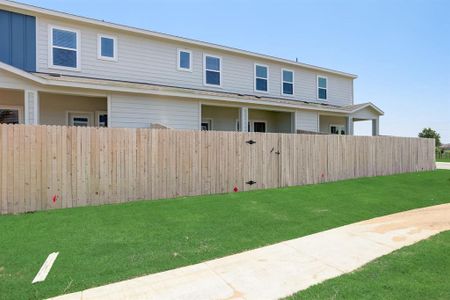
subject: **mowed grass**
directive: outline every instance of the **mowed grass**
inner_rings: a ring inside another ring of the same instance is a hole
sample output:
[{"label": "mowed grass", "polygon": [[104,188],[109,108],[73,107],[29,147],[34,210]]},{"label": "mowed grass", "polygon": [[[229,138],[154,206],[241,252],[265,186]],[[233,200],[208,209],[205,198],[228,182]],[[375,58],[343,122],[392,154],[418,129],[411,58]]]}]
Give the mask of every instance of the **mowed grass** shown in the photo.
[{"label": "mowed grass", "polygon": [[[358,179],[324,184],[280,189],[155,201],[144,201],[113,205],[67,209],[14,216],[0,216],[0,298],[15,299],[46,298],[143,275],[180,267],[298,237],[374,217],[411,209],[450,202],[450,170],[437,171]],[[32,280],[48,255],[59,250],[59,256],[45,282],[31,285]]]},{"label": "mowed grass", "polygon": [[450,157],[446,157],[448,158],[436,158],[436,161],[439,162],[450,162]]},{"label": "mowed grass", "polygon": [[450,299],[450,254],[450,230],[429,239],[399,250],[378,259],[353,272],[321,283],[286,299],[286,300],[307,299],[413,299],[421,300],[426,299]]}]

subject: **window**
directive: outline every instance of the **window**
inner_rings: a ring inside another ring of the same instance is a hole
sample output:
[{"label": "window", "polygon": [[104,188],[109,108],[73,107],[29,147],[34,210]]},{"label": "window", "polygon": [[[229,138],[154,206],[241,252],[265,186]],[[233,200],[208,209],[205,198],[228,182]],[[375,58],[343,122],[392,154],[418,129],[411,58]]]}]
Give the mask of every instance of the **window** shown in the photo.
[{"label": "window", "polygon": [[204,131],[208,131],[212,130],[212,120],[210,119],[203,119],[201,125],[201,130]]},{"label": "window", "polygon": [[72,119],[72,125],[74,126],[87,127],[89,124],[89,118],[84,116],[74,116]]},{"label": "window", "polygon": [[345,135],[346,133],[345,125],[330,125],[330,133],[332,134],[341,135]]},{"label": "window", "polygon": [[97,111],[96,114],[96,118],[97,124],[95,124],[99,127],[108,127],[108,116],[106,110],[105,112],[101,111]]},{"label": "window", "polygon": [[54,27],[50,27],[50,44],[49,55],[50,61],[49,67],[55,68],[75,70],[79,70],[79,33],[73,30]]},{"label": "window", "polygon": [[180,50],[179,48],[178,52],[177,67],[178,70],[185,71],[192,71],[192,52],[188,50]]},{"label": "window", "polygon": [[254,121],[253,124],[253,132],[266,132],[266,123],[262,121]]},{"label": "window", "polygon": [[92,125],[91,121],[93,117],[93,113],[87,113],[79,112],[81,113],[73,112],[69,112],[69,125],[72,126],[87,127]]},{"label": "window", "polygon": [[255,64],[255,91],[264,92],[268,92],[268,68],[267,66]]},{"label": "window", "polygon": [[285,95],[293,95],[294,93],[294,72],[289,70],[283,69],[282,70],[282,94]]},{"label": "window", "polygon": [[318,99],[323,100],[327,100],[327,77],[318,76],[317,79],[317,89],[318,87],[317,95]]},{"label": "window", "polygon": [[204,84],[207,85],[221,86],[221,59],[222,58],[214,56],[206,55],[204,57],[204,67],[205,71],[204,76]]},{"label": "window", "polygon": [[[248,121],[248,132],[267,132],[266,127],[267,129],[266,121],[257,121],[252,120]],[[240,131],[240,121],[238,120],[236,120],[236,131]]]},{"label": "window", "polygon": [[117,61],[118,56],[117,55],[117,38],[110,36],[102,35],[98,35],[98,59],[114,61]]},{"label": "window", "polygon": [[17,124],[21,123],[22,107],[17,106],[0,106],[0,124]]}]

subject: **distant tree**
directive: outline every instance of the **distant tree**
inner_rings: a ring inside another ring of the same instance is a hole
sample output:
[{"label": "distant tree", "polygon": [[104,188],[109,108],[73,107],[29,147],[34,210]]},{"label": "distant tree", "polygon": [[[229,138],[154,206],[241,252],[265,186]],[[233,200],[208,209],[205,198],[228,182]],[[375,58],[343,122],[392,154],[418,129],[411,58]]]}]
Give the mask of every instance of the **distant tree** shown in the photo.
[{"label": "distant tree", "polygon": [[435,146],[437,147],[441,146],[440,137],[439,133],[438,133],[434,130],[430,128],[424,128],[418,135],[419,137],[424,138],[434,138],[435,140]]}]

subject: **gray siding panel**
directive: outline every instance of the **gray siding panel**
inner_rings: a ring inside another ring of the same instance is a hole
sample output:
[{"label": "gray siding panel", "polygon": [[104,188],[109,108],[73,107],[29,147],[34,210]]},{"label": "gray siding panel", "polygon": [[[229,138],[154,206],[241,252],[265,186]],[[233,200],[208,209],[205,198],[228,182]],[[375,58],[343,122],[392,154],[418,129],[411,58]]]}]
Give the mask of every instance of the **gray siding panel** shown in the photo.
[{"label": "gray siding panel", "polygon": [[[294,98],[313,102],[324,102],[317,99],[316,82],[317,75],[326,75],[329,80],[329,87],[328,91],[329,99],[326,103],[338,105],[348,105],[353,103],[353,79],[334,74],[321,73],[305,68],[285,65],[268,60],[255,59],[251,57],[213,49],[194,47],[161,39],[145,37],[135,34],[121,31],[105,30],[93,26],[65,23],[47,18],[38,18],[38,72],[54,72],[72,75],[105,78],[120,80],[152,83],[202,89],[218,90],[246,94],[255,94],[254,87],[254,63],[261,63],[269,66],[269,93],[262,93],[261,95],[290,99],[281,95],[281,68],[293,69],[295,73],[295,93]],[[81,72],[48,69],[48,31],[49,25],[61,26],[75,29],[81,31]],[[203,85],[203,53],[205,53],[222,57],[222,88],[207,87]],[[97,59],[97,34],[106,34],[118,37],[118,61],[106,61]],[[190,49],[193,53],[193,72],[177,71],[177,48]]]},{"label": "gray siding panel", "polygon": [[379,118],[379,114],[372,109],[370,108],[365,108],[365,109],[358,111],[353,114],[352,115],[353,118],[358,119],[365,119],[369,120],[371,119],[375,119]]},{"label": "gray siding panel", "polygon": [[318,121],[319,116],[317,112],[311,111],[297,111],[296,114],[296,130],[303,130],[307,131],[318,132]]},{"label": "gray siding panel", "polygon": [[109,121],[111,127],[144,128],[148,128],[151,124],[156,123],[164,125],[174,129],[186,129],[195,130],[199,129],[200,111],[199,102],[195,100],[180,100],[175,98],[151,96],[143,96],[123,94],[114,94],[110,96],[110,104]]}]

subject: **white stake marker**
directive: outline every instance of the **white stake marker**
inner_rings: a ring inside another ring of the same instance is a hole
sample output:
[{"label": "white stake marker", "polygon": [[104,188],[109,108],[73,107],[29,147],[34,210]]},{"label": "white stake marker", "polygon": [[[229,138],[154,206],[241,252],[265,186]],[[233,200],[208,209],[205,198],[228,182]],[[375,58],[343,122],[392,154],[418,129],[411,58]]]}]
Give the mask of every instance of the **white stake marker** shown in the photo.
[{"label": "white stake marker", "polygon": [[54,252],[49,255],[39,271],[34,279],[33,278],[32,284],[39,282],[41,282],[45,280],[51,268],[59,253],[60,252]]}]

